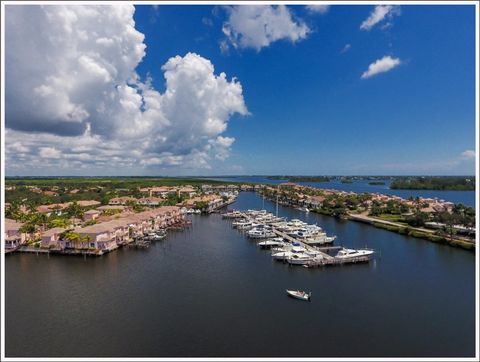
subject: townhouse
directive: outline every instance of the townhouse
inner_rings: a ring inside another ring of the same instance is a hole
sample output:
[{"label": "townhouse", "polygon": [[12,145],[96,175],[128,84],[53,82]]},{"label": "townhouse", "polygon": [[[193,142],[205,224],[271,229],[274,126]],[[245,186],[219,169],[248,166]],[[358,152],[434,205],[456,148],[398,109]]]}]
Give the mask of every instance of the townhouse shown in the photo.
[{"label": "townhouse", "polygon": [[12,219],[5,218],[5,228],[4,232],[5,242],[5,250],[11,249],[15,249],[27,241],[30,236],[29,234],[23,233],[20,230],[23,224]]}]

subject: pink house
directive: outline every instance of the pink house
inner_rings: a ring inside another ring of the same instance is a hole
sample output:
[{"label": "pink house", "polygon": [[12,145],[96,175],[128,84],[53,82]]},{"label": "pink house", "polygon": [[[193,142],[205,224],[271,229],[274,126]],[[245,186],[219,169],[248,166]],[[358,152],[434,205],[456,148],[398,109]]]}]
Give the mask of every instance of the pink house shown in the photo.
[{"label": "pink house", "polygon": [[53,228],[46,231],[42,234],[42,238],[41,243],[42,247],[47,248],[58,246],[58,245],[60,241],[60,235],[67,229],[58,227],[57,228]]},{"label": "pink house", "polygon": [[84,221],[89,221],[97,219],[98,217],[98,216],[102,213],[98,210],[91,209],[93,210],[89,210],[84,213],[83,218]]},{"label": "pink house", "polygon": [[21,228],[23,224],[12,219],[7,219],[6,217],[5,222],[5,231],[4,229],[5,237],[5,249],[12,249],[17,247],[24,243],[28,239],[28,234],[20,232],[20,228]]}]

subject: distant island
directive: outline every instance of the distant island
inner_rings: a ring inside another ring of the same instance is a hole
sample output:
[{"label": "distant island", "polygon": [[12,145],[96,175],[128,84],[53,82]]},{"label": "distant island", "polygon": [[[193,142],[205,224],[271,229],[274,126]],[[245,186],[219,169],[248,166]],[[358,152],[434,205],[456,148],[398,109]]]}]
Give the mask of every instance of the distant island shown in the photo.
[{"label": "distant island", "polygon": [[385,185],[385,182],[381,181],[373,181],[368,183],[370,185]]},{"label": "distant island", "polygon": [[392,189],[426,190],[432,190],[471,191],[475,191],[475,177],[437,176],[439,177],[403,177],[394,179],[389,187]]},{"label": "distant island", "polygon": [[267,179],[272,180],[285,180],[291,182],[328,182],[332,179],[328,176],[268,176]]}]

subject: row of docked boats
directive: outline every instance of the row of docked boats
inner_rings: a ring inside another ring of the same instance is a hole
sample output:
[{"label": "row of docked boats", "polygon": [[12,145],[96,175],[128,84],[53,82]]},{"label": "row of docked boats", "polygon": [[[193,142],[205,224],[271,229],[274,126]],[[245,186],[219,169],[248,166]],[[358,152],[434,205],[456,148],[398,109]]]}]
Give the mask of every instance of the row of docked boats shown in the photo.
[{"label": "row of docked boats", "polygon": [[134,236],[135,241],[134,245],[137,247],[142,248],[148,248],[152,242],[154,242],[161,241],[166,238],[167,234],[166,230],[162,229],[160,229],[153,232],[146,233],[140,234]]},{"label": "row of docked boats", "polygon": [[161,229],[160,230],[150,233],[144,235],[143,239],[147,241],[153,242],[156,241],[160,241],[166,238],[167,234],[167,233],[165,230]]},{"label": "row of docked boats", "polygon": [[277,217],[265,210],[248,210],[245,212],[233,211],[222,215],[226,219],[237,219],[231,223],[233,227],[246,232],[247,236],[260,239],[265,238],[271,238],[275,236],[274,229],[291,237],[310,245],[318,245],[331,244],[336,238],[336,236],[329,236],[317,225],[312,225],[297,219],[288,221],[284,218]]},{"label": "row of docked boats", "polygon": [[235,219],[232,223],[233,227],[243,232],[251,239],[261,239],[261,241],[257,242],[257,246],[271,251],[271,255],[274,260],[286,262],[293,265],[300,265],[307,266],[331,262],[336,262],[340,263],[358,261],[365,261],[370,259],[374,255],[374,250],[364,249],[359,250],[339,247],[335,255],[330,255],[311,245],[331,244],[337,238],[333,236],[327,236],[320,226],[308,224],[298,219],[288,221],[284,218],[280,218],[264,210],[248,210],[243,212],[238,211],[234,211],[224,214],[223,217],[227,219]]},{"label": "row of docked boats", "polygon": [[271,256],[274,260],[286,262],[292,265],[302,265],[307,266],[319,264],[323,261],[326,262],[333,259],[340,263],[351,262],[362,259],[365,261],[369,260],[373,255],[375,251],[368,249],[353,249],[340,247],[335,255],[330,255],[314,247],[296,242],[290,242],[281,238],[274,238],[257,243],[258,247],[265,249],[269,249],[271,252]]}]

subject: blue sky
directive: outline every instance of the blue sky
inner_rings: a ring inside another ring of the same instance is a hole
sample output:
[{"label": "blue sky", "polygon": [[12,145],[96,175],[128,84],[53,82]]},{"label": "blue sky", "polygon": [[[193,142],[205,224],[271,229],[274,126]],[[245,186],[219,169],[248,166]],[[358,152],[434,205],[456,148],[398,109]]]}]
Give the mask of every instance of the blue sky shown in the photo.
[{"label": "blue sky", "polygon": [[[154,145],[147,150],[153,161],[144,165],[111,169],[90,164],[74,170],[63,162],[59,146],[17,144],[41,152],[49,162],[42,170],[23,170],[9,166],[7,153],[7,175],[34,172],[81,174],[167,174],[171,175],[276,174],[473,174],[475,170],[475,6],[404,6],[386,9],[387,14],[380,20],[374,18],[375,6],[331,6],[320,11],[311,11],[303,6],[287,6],[289,28],[271,31],[278,32],[261,46],[234,20],[249,21],[248,14],[235,13],[231,8],[216,6],[136,6],[133,16],[136,30],[144,35],[145,54],[134,68],[141,82],[160,94],[167,94],[164,65],[177,55],[183,61],[188,53],[193,53],[213,64],[215,77],[224,72],[229,83],[234,76],[242,87],[236,105],[225,104],[229,116],[219,116],[225,126],[215,134],[209,132],[204,145],[197,144],[172,153],[162,147],[157,158],[152,155]],[[12,144],[20,142],[19,132],[39,133],[45,131],[16,125],[22,121],[8,121],[8,108],[6,126],[14,130]],[[183,129],[167,132],[177,144],[190,138],[182,135]],[[165,122],[174,123],[183,110],[169,107],[170,115]],[[384,72],[372,68],[373,76],[365,74],[375,61]],[[215,93],[212,104],[225,97],[226,92]],[[90,129],[103,129],[92,121]],[[56,138],[72,136],[53,132]],[[373,20],[362,29],[361,25],[369,18]],[[8,26],[7,22],[7,68],[8,72]],[[131,145],[123,137],[119,144]],[[160,133],[151,145],[158,144]],[[175,107],[183,107],[177,99]],[[217,148],[215,156],[208,153]],[[7,100],[9,88],[7,72]],[[99,133],[99,137],[113,138]]]}]

